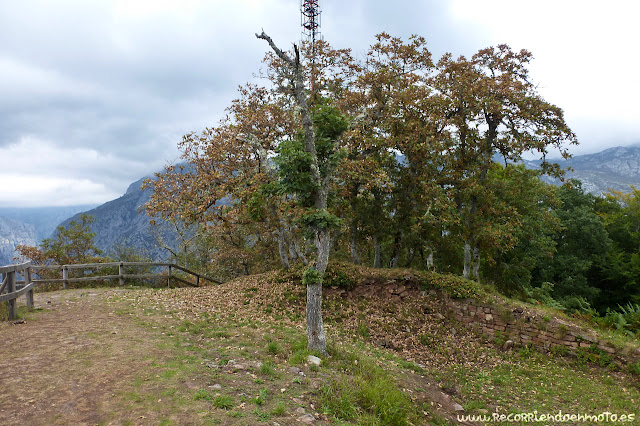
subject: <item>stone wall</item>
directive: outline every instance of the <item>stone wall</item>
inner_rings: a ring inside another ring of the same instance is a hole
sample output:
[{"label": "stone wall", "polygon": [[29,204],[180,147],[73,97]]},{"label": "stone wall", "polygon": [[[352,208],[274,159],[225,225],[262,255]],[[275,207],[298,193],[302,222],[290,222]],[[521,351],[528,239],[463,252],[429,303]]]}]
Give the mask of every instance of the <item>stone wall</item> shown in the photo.
[{"label": "stone wall", "polygon": [[471,299],[463,300],[449,300],[447,304],[458,321],[508,348],[514,345],[531,346],[541,350],[565,354],[589,356],[594,361],[610,359],[620,365],[636,362],[640,361],[640,348],[628,345],[624,347],[616,347],[610,342],[602,338],[593,330],[576,325],[562,319],[549,316],[531,309],[499,303],[493,305],[480,303]]}]

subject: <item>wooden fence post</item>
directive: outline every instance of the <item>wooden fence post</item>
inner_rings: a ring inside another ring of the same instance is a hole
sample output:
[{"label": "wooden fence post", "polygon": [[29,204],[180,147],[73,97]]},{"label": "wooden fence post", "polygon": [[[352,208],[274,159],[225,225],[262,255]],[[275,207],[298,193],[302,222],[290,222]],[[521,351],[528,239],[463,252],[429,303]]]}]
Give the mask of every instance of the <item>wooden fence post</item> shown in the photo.
[{"label": "wooden fence post", "polygon": [[[34,303],[33,288],[27,292],[26,297],[26,305],[29,310],[33,309]],[[30,267],[26,267],[24,271],[25,282],[25,286],[30,285],[31,283],[32,276]]]},{"label": "wooden fence post", "polygon": [[63,289],[68,289],[68,285],[69,271],[67,266],[65,264],[63,267]]},{"label": "wooden fence post", "polygon": [[124,278],[124,267],[123,263],[120,263],[118,267],[119,283],[120,286],[124,286],[125,283]]},{"label": "wooden fence post", "polygon": [[[7,275],[8,279],[7,284],[7,293],[13,293],[16,289],[16,271],[10,271]],[[9,309],[8,316],[9,320],[14,320],[17,316],[17,299],[13,299],[8,301],[9,305]]]},{"label": "wooden fence post", "polygon": [[167,283],[168,287],[170,287],[170,283],[172,274],[172,267],[170,264],[168,267],[168,274]]}]

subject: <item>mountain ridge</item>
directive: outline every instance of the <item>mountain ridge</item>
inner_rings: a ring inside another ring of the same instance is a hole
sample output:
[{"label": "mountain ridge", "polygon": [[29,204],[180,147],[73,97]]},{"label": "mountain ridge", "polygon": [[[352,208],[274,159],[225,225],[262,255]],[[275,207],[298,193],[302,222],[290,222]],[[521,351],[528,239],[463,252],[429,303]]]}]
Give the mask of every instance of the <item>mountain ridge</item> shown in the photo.
[{"label": "mountain ridge", "polygon": [[[87,209],[78,209],[82,206],[69,207],[77,210],[73,214],[59,220],[59,225],[66,226],[83,212],[92,215],[97,220],[92,225],[92,232],[96,232],[95,245],[108,255],[112,254],[120,247],[131,247],[154,260],[163,261],[169,259],[170,252],[158,245],[158,237],[170,246],[178,242],[178,236],[160,218],[151,218],[139,212],[150,198],[152,190],[140,188],[147,177],[143,177],[129,185],[125,193],[120,197],[98,206],[91,206]],[[550,160],[557,163],[563,168],[573,168],[566,175],[566,179],[577,179],[581,181],[585,190],[596,195],[607,194],[611,189],[628,193],[631,185],[640,186],[640,145],[632,145],[609,148],[597,153],[577,155],[567,160]],[[15,244],[36,245],[55,230],[55,225],[48,224],[49,234],[41,235],[42,227],[35,226],[33,232],[26,220],[21,220],[19,209],[0,208],[0,220],[4,215],[9,221],[5,220],[0,228],[0,264],[12,261]],[[540,167],[540,161],[522,160],[526,167],[535,169]],[[543,175],[542,180],[557,185],[562,182]],[[158,226],[151,226],[150,219],[155,219]],[[13,226],[17,232],[10,232]],[[9,211],[12,215],[2,214]]]}]

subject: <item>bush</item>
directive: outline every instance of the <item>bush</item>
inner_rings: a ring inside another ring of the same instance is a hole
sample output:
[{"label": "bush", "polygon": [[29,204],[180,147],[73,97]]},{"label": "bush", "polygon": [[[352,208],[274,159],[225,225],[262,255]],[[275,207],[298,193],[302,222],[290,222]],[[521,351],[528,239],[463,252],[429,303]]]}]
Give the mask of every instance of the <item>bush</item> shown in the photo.
[{"label": "bush", "polygon": [[608,309],[606,315],[597,322],[612,329],[616,329],[630,336],[640,336],[640,305],[636,304],[631,304],[630,301],[627,305],[618,307],[618,310],[612,311]]},{"label": "bush", "polygon": [[525,301],[534,305],[539,303],[556,309],[564,311],[565,307],[551,296],[551,292],[553,291],[554,284],[549,282],[543,282],[540,287],[529,287],[524,289],[526,296]]},{"label": "bush", "polygon": [[325,273],[323,284],[326,286],[343,288],[347,290],[354,288],[358,283],[361,278],[361,275],[357,269],[352,265],[336,262],[329,265]]},{"label": "bush", "polygon": [[421,271],[420,275],[422,286],[428,288],[435,288],[443,291],[454,298],[476,298],[482,295],[482,290],[480,286],[477,282],[454,275],[450,274],[442,274],[430,271]]}]

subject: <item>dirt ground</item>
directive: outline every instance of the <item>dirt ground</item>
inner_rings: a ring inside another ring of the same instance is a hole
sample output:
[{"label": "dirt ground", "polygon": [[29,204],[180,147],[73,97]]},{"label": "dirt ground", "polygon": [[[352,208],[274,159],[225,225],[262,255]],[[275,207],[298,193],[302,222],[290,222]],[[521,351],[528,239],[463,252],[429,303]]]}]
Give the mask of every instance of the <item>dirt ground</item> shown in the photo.
[{"label": "dirt ground", "polygon": [[[119,305],[105,303],[105,295],[119,290],[85,289],[35,294],[35,306],[43,311],[26,315],[23,320],[0,323],[0,425],[65,425],[122,424],[118,414],[123,411],[121,392],[128,387],[140,369],[171,355],[168,350],[163,350],[158,344],[159,334],[138,324],[131,318],[115,313]],[[153,419],[147,418],[133,424],[154,424]]]}]

